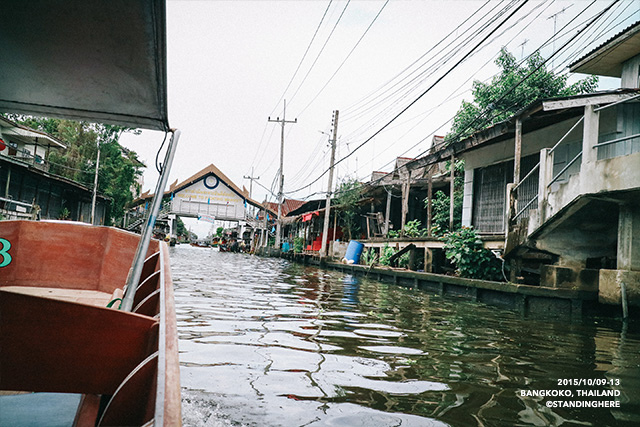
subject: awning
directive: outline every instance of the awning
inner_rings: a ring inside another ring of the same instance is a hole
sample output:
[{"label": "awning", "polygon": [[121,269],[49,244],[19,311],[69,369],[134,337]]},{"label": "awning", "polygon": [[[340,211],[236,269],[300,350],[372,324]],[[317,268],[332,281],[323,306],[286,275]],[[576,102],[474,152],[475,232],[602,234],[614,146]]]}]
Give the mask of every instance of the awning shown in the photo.
[{"label": "awning", "polygon": [[305,222],[310,221],[314,215],[319,216],[319,211],[314,211],[316,212],[312,212],[305,214],[302,215],[302,221]]},{"label": "awning", "polygon": [[5,0],[1,6],[0,45],[3,49],[0,64],[0,112],[41,115],[116,124],[139,128],[168,130],[166,79],[166,17],[164,0]]}]

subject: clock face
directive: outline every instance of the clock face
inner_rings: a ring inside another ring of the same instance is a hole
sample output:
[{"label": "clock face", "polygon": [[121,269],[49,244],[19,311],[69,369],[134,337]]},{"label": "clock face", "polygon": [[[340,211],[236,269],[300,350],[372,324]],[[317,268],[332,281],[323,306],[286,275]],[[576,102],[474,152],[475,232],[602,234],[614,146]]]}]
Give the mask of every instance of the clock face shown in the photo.
[{"label": "clock face", "polygon": [[216,176],[212,175],[208,175],[204,180],[204,184],[206,188],[211,189],[215,189],[219,184],[219,180]]}]

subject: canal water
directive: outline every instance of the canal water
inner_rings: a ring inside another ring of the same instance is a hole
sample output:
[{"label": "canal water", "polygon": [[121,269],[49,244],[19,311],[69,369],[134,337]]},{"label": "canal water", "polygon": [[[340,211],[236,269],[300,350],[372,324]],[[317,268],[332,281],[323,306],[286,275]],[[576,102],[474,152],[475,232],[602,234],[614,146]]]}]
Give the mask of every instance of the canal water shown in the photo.
[{"label": "canal water", "polygon": [[594,318],[580,322],[522,319],[517,313],[461,299],[440,296],[348,274],[295,264],[284,260],[228,253],[182,245],[170,249],[177,308],[184,426],[560,426],[640,426],[640,327],[636,321],[625,325],[618,319]]}]

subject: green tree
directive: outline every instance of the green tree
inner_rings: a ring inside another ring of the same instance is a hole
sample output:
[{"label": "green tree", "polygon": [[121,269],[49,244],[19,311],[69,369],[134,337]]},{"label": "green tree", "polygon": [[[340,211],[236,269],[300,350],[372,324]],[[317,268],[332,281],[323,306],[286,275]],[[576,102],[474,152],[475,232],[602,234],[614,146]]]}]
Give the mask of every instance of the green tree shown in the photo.
[{"label": "green tree", "polygon": [[[489,83],[474,81],[472,90],[473,98],[472,102],[463,101],[460,108],[454,117],[451,131],[447,136],[447,141],[454,141],[468,136],[475,132],[507,119],[523,108],[540,99],[562,96],[569,96],[596,91],[598,80],[597,76],[590,76],[571,85],[567,85],[568,75],[558,75],[547,69],[544,63],[545,59],[537,52],[531,55],[524,63],[520,64],[516,61],[515,57],[503,47],[495,62],[501,70]],[[530,76],[521,83],[526,76]]]},{"label": "green tree", "polygon": [[336,209],[339,210],[346,234],[347,241],[351,239],[360,230],[359,219],[360,211],[358,203],[361,197],[361,183],[354,179],[345,179],[340,185],[336,193],[335,201]]},{"label": "green tree", "polygon": [[188,231],[183,221],[180,217],[176,217],[176,235],[178,239],[182,241],[187,240],[188,236]]},{"label": "green tree", "polygon": [[95,168],[99,143],[101,152],[98,176],[98,191],[111,199],[106,221],[117,223],[122,219],[126,206],[134,199],[134,193],[139,191],[136,180],[142,173],[143,164],[137,159],[137,154],[120,146],[118,142],[121,135],[125,132],[140,133],[136,130],[120,126],[41,117],[13,115],[11,120],[48,133],[64,142],[68,149],[61,152],[52,151],[49,156],[50,172],[79,182],[91,188],[94,180]]}]

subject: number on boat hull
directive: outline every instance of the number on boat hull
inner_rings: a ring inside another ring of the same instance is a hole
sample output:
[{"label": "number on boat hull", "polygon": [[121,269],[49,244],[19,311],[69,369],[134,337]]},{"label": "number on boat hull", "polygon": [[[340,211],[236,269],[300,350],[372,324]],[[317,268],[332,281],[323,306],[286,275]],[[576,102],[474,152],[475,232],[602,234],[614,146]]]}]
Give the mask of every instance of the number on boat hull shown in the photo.
[{"label": "number on boat hull", "polygon": [[11,247],[11,243],[7,240],[2,238],[0,238],[0,268],[8,265],[11,263],[12,259],[11,255],[7,252],[9,251]]}]

